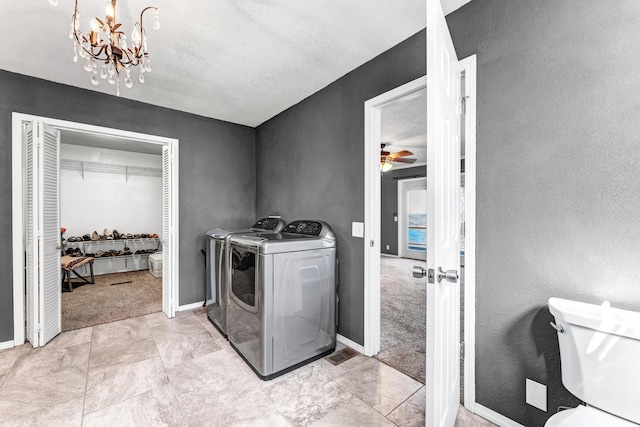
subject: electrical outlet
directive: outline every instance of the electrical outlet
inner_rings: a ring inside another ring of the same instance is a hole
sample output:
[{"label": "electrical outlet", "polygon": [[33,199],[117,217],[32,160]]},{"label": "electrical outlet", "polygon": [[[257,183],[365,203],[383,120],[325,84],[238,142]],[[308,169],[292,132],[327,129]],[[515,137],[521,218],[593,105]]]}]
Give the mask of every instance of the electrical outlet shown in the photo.
[{"label": "electrical outlet", "polygon": [[539,409],[547,413],[547,387],[544,385],[531,380],[527,378],[526,381],[526,403]]},{"label": "electrical outlet", "polygon": [[390,250],[390,245],[386,245],[386,250]]}]

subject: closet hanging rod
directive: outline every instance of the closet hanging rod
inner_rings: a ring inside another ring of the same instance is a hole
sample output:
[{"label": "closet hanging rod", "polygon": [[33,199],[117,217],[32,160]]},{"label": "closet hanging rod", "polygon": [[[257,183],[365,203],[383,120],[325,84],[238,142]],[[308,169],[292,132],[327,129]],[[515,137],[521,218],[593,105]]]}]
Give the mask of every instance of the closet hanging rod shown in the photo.
[{"label": "closet hanging rod", "polygon": [[66,159],[60,159],[60,169],[68,170],[79,171],[84,179],[86,172],[95,172],[121,174],[125,175],[128,182],[128,176],[136,175],[141,176],[162,177],[162,168],[141,167],[104,163],[82,161]]}]

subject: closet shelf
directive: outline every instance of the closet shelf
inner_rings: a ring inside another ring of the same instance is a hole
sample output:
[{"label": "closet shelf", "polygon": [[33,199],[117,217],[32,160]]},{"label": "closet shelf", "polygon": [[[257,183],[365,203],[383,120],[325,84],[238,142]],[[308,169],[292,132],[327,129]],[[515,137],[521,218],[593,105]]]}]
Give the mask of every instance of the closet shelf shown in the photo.
[{"label": "closet shelf", "polygon": [[129,242],[133,243],[138,242],[161,242],[161,238],[132,238],[130,239],[112,239],[106,240],[108,239],[98,240],[87,240],[72,242],[70,242],[67,240],[64,241],[65,245],[68,244],[80,244],[78,243],[87,244],[106,244],[111,243],[113,244],[125,242],[125,243]]},{"label": "closet shelf", "polygon": [[136,175],[141,176],[162,177],[162,168],[157,168],[143,167],[124,165],[73,160],[67,159],[60,159],[60,169],[79,171],[84,180],[84,172],[95,172],[121,174],[125,175],[128,182],[128,176]]}]

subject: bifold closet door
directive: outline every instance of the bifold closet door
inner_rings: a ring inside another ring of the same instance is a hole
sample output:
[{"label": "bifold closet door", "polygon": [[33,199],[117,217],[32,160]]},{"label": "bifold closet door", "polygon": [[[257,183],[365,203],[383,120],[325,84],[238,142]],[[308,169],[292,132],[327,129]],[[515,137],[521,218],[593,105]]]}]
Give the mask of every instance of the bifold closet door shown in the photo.
[{"label": "bifold closet door", "polygon": [[35,348],[44,345],[61,332],[61,288],[60,247],[61,243],[59,213],[59,131],[41,122],[33,122],[25,126],[27,211],[26,238],[27,338]]},{"label": "bifold closet door", "polygon": [[162,158],[163,196],[162,245],[163,262],[162,269],[162,310],[169,318],[174,317],[174,307],[171,283],[172,279],[171,251],[173,235],[171,227],[171,210],[172,202],[171,198],[172,178],[172,162],[173,160],[170,146],[162,146]]}]

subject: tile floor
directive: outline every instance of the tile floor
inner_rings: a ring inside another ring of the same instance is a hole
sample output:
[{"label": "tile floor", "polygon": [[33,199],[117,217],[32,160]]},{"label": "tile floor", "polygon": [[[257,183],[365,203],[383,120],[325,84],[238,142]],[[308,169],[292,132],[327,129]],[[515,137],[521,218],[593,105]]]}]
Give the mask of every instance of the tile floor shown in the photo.
[{"label": "tile floor", "polygon": [[[336,367],[322,359],[268,382],[261,381],[208,321],[203,309],[179,313],[172,321],[159,313],[62,333],[45,347],[34,349],[28,344],[0,352],[0,425],[93,426],[423,426],[425,390],[422,384],[374,359],[359,355]],[[460,408],[456,426],[490,426],[494,425]]]}]

